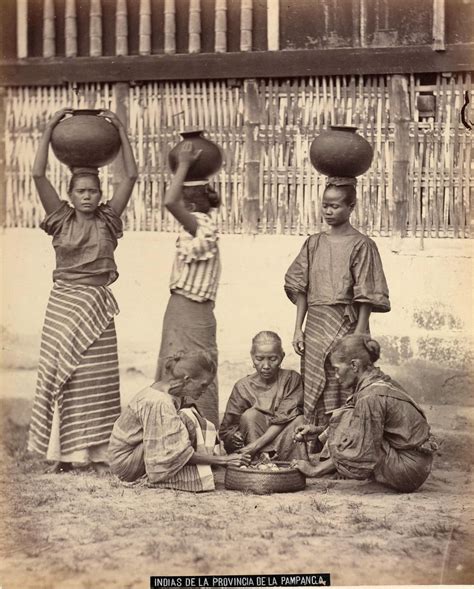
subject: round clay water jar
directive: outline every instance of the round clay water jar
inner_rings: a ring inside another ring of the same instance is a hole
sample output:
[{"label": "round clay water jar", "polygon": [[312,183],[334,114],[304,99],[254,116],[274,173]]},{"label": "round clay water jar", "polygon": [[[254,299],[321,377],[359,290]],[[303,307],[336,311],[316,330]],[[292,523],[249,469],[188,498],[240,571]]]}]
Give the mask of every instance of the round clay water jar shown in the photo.
[{"label": "round clay water jar", "polygon": [[53,130],[51,138],[51,146],[56,157],[63,163],[71,168],[82,167],[98,168],[111,162],[117,155],[121,146],[121,142],[119,133],[115,126],[103,117],[97,116],[102,110],[75,110],[69,118],[64,119],[57,124]]},{"label": "round clay water jar", "polygon": [[218,171],[222,165],[223,161],[222,153],[218,145],[210,140],[204,137],[202,130],[188,130],[180,133],[183,140],[174,147],[169,153],[168,158],[170,169],[174,173],[178,166],[178,162],[177,155],[184,142],[190,141],[195,150],[201,150],[201,153],[196,161],[191,164],[186,176],[185,181],[191,181],[204,180]]},{"label": "round clay water jar", "polygon": [[367,171],[372,163],[373,155],[373,149],[366,139],[356,133],[357,127],[332,126],[327,130],[323,131],[314,139],[310,147],[310,155],[311,163],[317,171],[325,175],[330,176],[357,177]]}]

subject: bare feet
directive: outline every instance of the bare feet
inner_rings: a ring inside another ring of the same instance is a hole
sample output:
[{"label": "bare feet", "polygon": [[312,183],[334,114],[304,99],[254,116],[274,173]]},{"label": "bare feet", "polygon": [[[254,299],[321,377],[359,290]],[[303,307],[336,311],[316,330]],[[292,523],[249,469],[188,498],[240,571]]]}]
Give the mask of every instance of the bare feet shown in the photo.
[{"label": "bare feet", "polygon": [[92,463],[92,466],[95,472],[100,475],[108,474],[110,471],[109,466],[107,463],[103,462],[95,462],[97,463]]},{"label": "bare feet", "polygon": [[44,472],[46,473],[44,474],[57,474],[71,471],[75,467],[73,467],[72,463],[69,463],[57,461],[45,468]]},{"label": "bare feet", "polygon": [[309,461],[301,460],[294,460],[291,464],[292,467],[295,468],[307,476],[312,477],[317,476],[317,468],[312,465]]}]

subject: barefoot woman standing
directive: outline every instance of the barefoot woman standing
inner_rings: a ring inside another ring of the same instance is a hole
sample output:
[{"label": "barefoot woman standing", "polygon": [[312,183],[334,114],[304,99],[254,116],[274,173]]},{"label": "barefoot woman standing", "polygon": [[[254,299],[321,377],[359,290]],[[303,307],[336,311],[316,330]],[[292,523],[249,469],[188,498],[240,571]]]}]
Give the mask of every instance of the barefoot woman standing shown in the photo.
[{"label": "barefoot woman standing", "polygon": [[108,286],[119,277],[113,255],[118,239],[123,235],[120,216],[128,203],[137,175],[137,168],[126,132],[117,116],[109,111],[101,112],[119,132],[124,164],[123,178],[110,201],[99,205],[102,194],[97,168],[74,169],[68,192],[72,206],[61,198],[45,175],[50,141],[53,129],[71,109],[63,109],[54,115],[48,124],[41,139],[33,167],[33,176],[46,216],[40,226],[52,238],[56,256],[56,268],[53,273],[54,284],[48,302],[42,335],[36,394],[32,412],[28,448],[49,460],[55,461],[54,471],[69,470],[74,463],[89,464],[107,462],[107,445],[114,422],[120,413],[119,375],[114,317],[119,311],[114,297]]}]

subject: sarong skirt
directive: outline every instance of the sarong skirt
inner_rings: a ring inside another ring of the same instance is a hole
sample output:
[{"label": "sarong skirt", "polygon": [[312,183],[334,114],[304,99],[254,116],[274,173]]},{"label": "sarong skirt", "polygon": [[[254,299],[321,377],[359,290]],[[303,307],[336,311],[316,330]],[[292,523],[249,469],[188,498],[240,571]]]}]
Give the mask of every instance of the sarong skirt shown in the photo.
[{"label": "sarong skirt", "polygon": [[60,425],[60,444],[62,453],[67,453],[108,442],[114,422],[120,414],[120,402],[117,342],[113,317],[118,313],[118,307],[110,290],[104,286],[74,285],[58,281],[52,289],[48,303],[42,335],[36,393],[32,413],[28,448],[45,456],[50,438],[55,401],[58,405]]},{"label": "sarong skirt", "polygon": [[326,424],[329,418],[328,413],[342,406],[351,392],[341,389],[329,360],[330,353],[336,341],[349,334],[354,332],[356,325],[356,318],[354,310],[348,305],[318,305],[308,307],[304,336],[305,348],[302,358],[301,367],[304,389],[304,415],[307,422],[322,425]]},{"label": "sarong skirt", "polygon": [[[218,357],[216,339],[216,322],[213,310],[214,305],[213,301],[196,302],[178,294],[171,294],[164,317],[161,343],[156,376],[156,380],[163,378],[166,360],[178,352],[207,351],[217,364]],[[197,401],[192,401],[204,417],[218,427],[218,386],[216,377],[214,381]]]}]

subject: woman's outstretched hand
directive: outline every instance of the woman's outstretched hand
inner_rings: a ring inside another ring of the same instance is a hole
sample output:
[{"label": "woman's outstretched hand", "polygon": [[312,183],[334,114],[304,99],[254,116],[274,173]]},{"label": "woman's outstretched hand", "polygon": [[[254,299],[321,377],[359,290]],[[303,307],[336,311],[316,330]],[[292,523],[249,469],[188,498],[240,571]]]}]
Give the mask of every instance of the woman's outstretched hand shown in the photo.
[{"label": "woman's outstretched hand", "polygon": [[52,130],[67,114],[72,114],[73,110],[71,107],[66,107],[62,109],[61,109],[55,113],[49,121],[48,124],[48,128],[49,126]]},{"label": "woman's outstretched hand", "polygon": [[304,334],[302,330],[299,329],[295,331],[292,343],[294,349],[297,354],[301,356],[304,352]]},{"label": "woman's outstretched hand", "polygon": [[313,437],[321,434],[325,427],[320,427],[310,424],[305,425],[297,426],[294,432],[294,442],[304,442],[306,437]]},{"label": "woman's outstretched hand", "polygon": [[234,466],[238,467],[243,466],[248,466],[251,462],[252,456],[249,454],[234,453],[227,456],[225,462],[225,466]]}]

